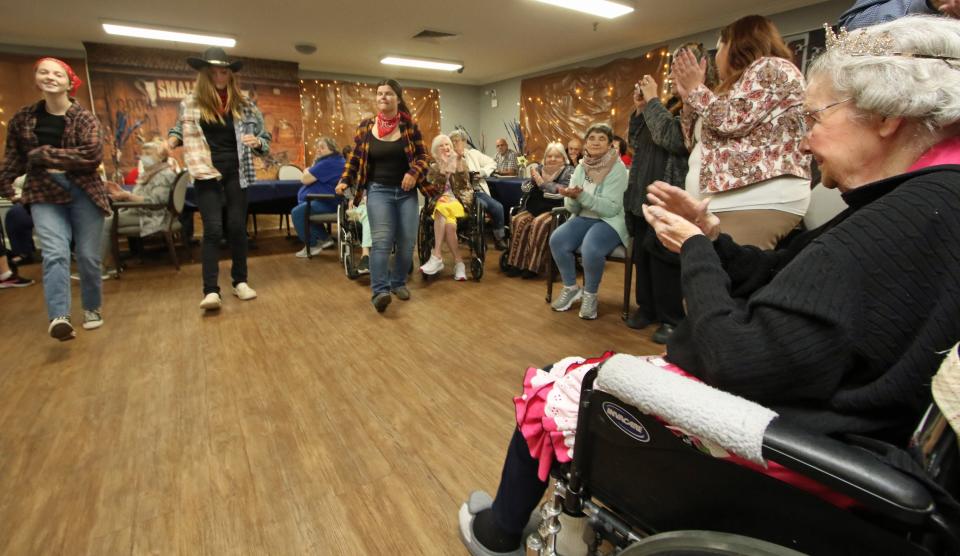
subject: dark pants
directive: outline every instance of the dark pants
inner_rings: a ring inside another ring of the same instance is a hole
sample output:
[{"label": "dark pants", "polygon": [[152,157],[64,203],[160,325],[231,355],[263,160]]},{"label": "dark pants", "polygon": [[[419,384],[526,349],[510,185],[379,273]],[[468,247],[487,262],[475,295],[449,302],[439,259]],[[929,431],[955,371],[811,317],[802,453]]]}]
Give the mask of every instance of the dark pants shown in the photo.
[{"label": "dark pants", "polygon": [[196,203],[200,211],[203,227],[202,261],[203,289],[204,294],[221,291],[218,284],[220,242],[223,236],[223,207],[227,209],[227,236],[232,256],[231,276],[233,286],[247,281],[247,252],[248,248],[246,231],[247,213],[247,192],[240,187],[238,169],[225,170],[218,168],[223,175],[222,180],[199,180],[195,183]]},{"label": "dark pants", "polygon": [[549,482],[540,481],[538,477],[539,462],[530,455],[528,446],[520,431],[516,429],[509,445],[502,472],[500,484],[492,508],[494,520],[497,526],[505,532],[520,535],[528,521],[531,513],[536,507],[546,491]]},{"label": "dark pants", "polygon": [[684,317],[682,297],[680,262],[679,256],[667,250],[657,238],[655,233],[642,217],[626,212],[626,219],[635,239],[633,258],[636,269],[636,300],[642,315],[650,321],[664,323],[676,326]]},{"label": "dark pants", "polygon": [[10,250],[13,256],[31,257],[35,254],[36,248],[33,239],[34,224],[30,212],[24,205],[18,204],[14,204],[7,212],[4,220],[6,229],[9,236],[11,246]]}]

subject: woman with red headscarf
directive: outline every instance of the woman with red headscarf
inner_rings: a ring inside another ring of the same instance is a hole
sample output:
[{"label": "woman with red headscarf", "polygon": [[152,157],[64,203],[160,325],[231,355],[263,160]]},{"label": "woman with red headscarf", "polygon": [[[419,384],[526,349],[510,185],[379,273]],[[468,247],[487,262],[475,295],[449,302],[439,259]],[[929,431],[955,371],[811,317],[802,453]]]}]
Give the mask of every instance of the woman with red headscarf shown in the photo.
[{"label": "woman with red headscarf", "polygon": [[35,83],[44,98],[17,112],[9,122],[4,161],[0,167],[0,196],[14,198],[13,180],[19,175],[26,174],[21,201],[29,204],[43,252],[43,286],[49,322],[48,334],[61,341],[75,338],[75,332],[71,323],[70,242],[74,242],[81,283],[81,293],[84,312],[83,329],[92,330],[102,326],[101,256],[100,245],[104,217],[111,212],[108,195],[98,170],[102,157],[101,131],[97,118],[89,111],[80,106],[73,97],[82,82],[65,62],[52,58],[42,58],[35,65]]}]

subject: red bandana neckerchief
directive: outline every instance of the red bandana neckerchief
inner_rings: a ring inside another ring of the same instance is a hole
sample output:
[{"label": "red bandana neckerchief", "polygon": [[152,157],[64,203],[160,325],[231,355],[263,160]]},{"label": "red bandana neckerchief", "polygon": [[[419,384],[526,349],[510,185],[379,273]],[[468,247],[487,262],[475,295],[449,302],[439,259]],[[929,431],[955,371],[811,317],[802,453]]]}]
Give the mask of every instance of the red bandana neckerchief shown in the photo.
[{"label": "red bandana neckerchief", "polygon": [[400,113],[399,110],[393,118],[386,118],[382,113],[378,113],[376,119],[379,138],[383,138],[388,136],[398,127],[400,119]]}]

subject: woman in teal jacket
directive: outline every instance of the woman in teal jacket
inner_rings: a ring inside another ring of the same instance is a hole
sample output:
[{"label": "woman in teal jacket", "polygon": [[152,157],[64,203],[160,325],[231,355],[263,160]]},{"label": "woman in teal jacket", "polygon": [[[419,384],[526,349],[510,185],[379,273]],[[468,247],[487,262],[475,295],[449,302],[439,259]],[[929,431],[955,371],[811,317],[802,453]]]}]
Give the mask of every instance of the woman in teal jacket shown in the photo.
[{"label": "woman in teal jacket", "polygon": [[[627,244],[629,237],[626,226],[623,205],[623,196],[627,186],[627,171],[620,159],[617,150],[612,148],[613,132],[607,124],[593,124],[587,131],[584,137],[586,155],[577,167],[567,188],[559,188],[558,192],[565,197],[564,206],[573,216],[551,235],[550,248],[560,272],[564,286],[559,296],[552,304],[554,311],[568,311],[575,301],[581,300],[580,318],[593,320],[597,317],[597,295],[607,256],[618,246]],[[575,255],[579,248],[584,272],[584,288],[577,287]]]}]

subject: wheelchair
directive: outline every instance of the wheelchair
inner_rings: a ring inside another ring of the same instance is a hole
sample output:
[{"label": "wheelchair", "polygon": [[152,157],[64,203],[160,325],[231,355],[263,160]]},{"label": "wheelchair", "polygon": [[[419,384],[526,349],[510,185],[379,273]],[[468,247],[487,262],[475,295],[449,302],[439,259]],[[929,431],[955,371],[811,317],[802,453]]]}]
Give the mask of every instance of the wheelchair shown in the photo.
[{"label": "wheelchair", "polygon": [[348,200],[353,197],[349,194],[340,198],[337,213],[337,226],[338,232],[337,237],[339,260],[343,264],[346,276],[353,281],[361,275],[358,268],[362,254],[362,226],[360,222],[352,219],[348,216],[349,205]]},{"label": "wheelchair", "polygon": [[800,488],[734,463],[706,455],[651,416],[605,392],[593,388],[598,370],[592,370],[583,381],[573,461],[555,468],[553,491],[541,508],[542,521],[537,532],[527,538],[527,554],[555,554],[560,514],[587,516],[597,536],[589,546],[592,553],[608,542],[622,556],[728,554],[793,555],[800,554],[884,554],[909,555],[960,554],[960,518],[956,509],[958,447],[956,436],[933,404],[919,424],[903,457],[911,460],[909,466],[871,453],[869,439],[834,440],[775,418],[763,435],[763,458],[801,474],[857,502],[852,509],[842,509]]},{"label": "wheelchair", "polygon": [[[469,264],[470,274],[474,281],[478,281],[482,278],[484,271],[484,264],[487,248],[484,236],[485,228],[485,212],[483,206],[476,197],[477,192],[482,191],[479,185],[479,173],[470,172],[470,180],[474,194],[473,201],[469,207],[465,207],[466,216],[457,220],[457,229],[458,243],[466,244],[470,248]],[[435,204],[434,199],[426,198],[425,203],[421,208],[418,227],[417,250],[421,265],[426,263],[430,258],[434,243],[433,215]]]}]

